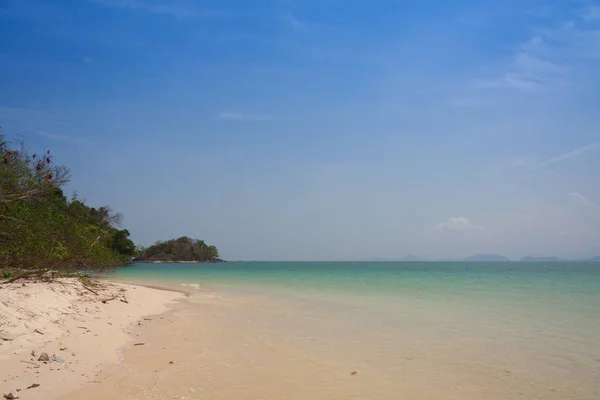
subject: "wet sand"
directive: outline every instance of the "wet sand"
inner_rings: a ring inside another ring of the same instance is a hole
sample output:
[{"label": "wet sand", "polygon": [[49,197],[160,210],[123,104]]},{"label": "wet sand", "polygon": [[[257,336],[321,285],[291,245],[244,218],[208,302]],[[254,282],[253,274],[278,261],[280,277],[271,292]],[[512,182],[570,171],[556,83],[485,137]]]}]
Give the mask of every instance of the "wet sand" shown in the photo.
[{"label": "wet sand", "polygon": [[408,317],[404,328],[394,327],[395,336],[388,341],[379,342],[375,330],[370,337],[369,329],[355,330],[351,324],[341,325],[341,321],[354,319],[351,310],[339,320],[314,319],[315,311],[277,297],[249,294],[215,293],[196,290],[192,295],[172,306],[170,311],[145,321],[133,330],[134,341],[146,343],[142,346],[129,346],[124,349],[122,362],[104,370],[91,382],[60,398],[65,400],[92,399],[256,399],[391,399],[457,400],[482,399],[490,400],[501,399],[599,399],[600,385],[591,378],[582,380],[568,371],[557,370],[555,375],[545,375],[518,360],[519,349],[507,347],[504,354],[499,346],[499,354],[491,353],[485,337],[467,337],[460,340],[429,329],[436,326],[420,325]]}]

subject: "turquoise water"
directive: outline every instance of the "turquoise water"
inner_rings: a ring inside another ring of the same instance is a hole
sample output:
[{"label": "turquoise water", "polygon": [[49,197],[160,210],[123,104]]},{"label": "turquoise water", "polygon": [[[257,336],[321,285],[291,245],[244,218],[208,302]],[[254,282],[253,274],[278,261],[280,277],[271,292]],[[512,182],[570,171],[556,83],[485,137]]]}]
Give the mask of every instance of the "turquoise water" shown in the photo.
[{"label": "turquoise water", "polygon": [[206,288],[215,287],[254,290],[278,290],[300,295],[312,293],[386,297],[390,300],[396,297],[414,296],[432,298],[442,298],[446,301],[493,300],[524,305],[531,303],[538,305],[559,303],[562,307],[570,303],[575,309],[592,312],[600,310],[600,263],[521,263],[401,262],[393,263],[373,262],[233,262],[218,264],[137,264],[119,269],[115,275],[116,279],[154,281],[175,284],[197,284]]},{"label": "turquoise water", "polygon": [[[369,360],[369,367],[381,377],[400,369],[407,375],[406,359],[420,359],[419,369],[412,371],[417,382],[421,373],[433,373],[440,382],[440,393],[458,392],[456,388],[480,382],[476,396],[463,398],[495,398],[600,399],[600,263],[475,263],[453,262],[394,263],[378,262],[236,262],[220,264],[139,264],[117,270],[115,277],[123,280],[193,286],[201,293],[209,293],[245,307],[229,308],[220,321],[235,330],[255,333],[262,340],[290,348],[309,357],[324,357],[333,365],[345,365]],[[506,381],[506,371],[510,371],[510,381]]]},{"label": "turquoise water", "polygon": [[119,269],[115,275],[116,279],[195,285],[207,290],[212,289],[267,292],[290,296],[351,301],[357,304],[367,302],[392,303],[416,300],[452,305],[470,306],[477,309],[517,309],[521,314],[551,315],[555,318],[562,313],[561,319],[572,320],[580,319],[579,323],[586,324],[591,320],[600,321],[600,263],[485,263],[439,262],[398,263],[369,262],[233,262],[217,264],[139,264]]}]

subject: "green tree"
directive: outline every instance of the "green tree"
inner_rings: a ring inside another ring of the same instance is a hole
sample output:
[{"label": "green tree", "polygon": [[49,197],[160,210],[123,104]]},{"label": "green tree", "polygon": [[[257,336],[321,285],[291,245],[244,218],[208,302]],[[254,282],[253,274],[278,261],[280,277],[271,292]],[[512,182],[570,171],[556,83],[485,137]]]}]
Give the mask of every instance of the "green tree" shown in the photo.
[{"label": "green tree", "polygon": [[109,207],[91,208],[75,196],[69,202],[61,189],[69,181],[69,172],[67,168],[54,165],[50,151],[46,151],[41,155],[29,155],[23,144],[17,149],[13,149],[0,133],[0,267],[18,270],[27,275],[42,273],[48,270],[66,270],[84,267],[96,269],[118,265],[128,262],[135,253],[135,246],[129,238],[129,231],[115,229],[122,221],[122,215],[112,212]]},{"label": "green tree", "polygon": [[205,243],[205,241],[184,236],[177,239],[173,239],[166,241],[158,241],[153,245],[143,250],[138,257],[140,261],[187,261],[210,262],[220,261],[218,251],[216,247]]},{"label": "green tree", "polygon": [[109,247],[114,251],[121,255],[131,258],[137,254],[137,250],[135,245],[133,241],[129,239],[130,233],[128,230],[124,229],[115,231],[109,239]]}]

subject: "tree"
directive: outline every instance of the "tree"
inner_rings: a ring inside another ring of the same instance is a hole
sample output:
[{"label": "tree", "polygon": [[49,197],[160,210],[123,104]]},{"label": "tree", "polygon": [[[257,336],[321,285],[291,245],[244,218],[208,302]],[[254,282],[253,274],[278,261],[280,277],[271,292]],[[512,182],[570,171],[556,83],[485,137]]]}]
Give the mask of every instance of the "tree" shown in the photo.
[{"label": "tree", "polygon": [[16,202],[38,201],[42,200],[55,189],[64,186],[69,180],[69,170],[65,167],[52,165],[52,156],[49,149],[41,155],[34,154],[30,157],[24,145],[20,143],[19,149],[11,149],[9,144],[0,132],[0,203],[4,211]]},{"label": "tree", "polygon": [[135,245],[133,241],[129,239],[130,233],[128,230],[124,229],[115,232],[109,239],[109,247],[114,251],[124,256],[131,258],[137,254],[137,250]]},{"label": "tree", "polygon": [[108,206],[104,206],[97,209],[91,207],[90,213],[96,220],[100,224],[105,227],[110,228],[117,228],[122,226],[123,219],[123,215],[120,213],[116,213]]},{"label": "tree", "polygon": [[158,241],[153,245],[143,250],[138,256],[138,260],[143,261],[184,261],[213,262],[220,261],[218,251],[215,246],[208,245],[202,240],[194,239],[184,236],[177,239],[173,239],[166,241]]},{"label": "tree", "polygon": [[91,208],[74,195],[69,202],[61,189],[69,181],[69,172],[66,167],[54,165],[50,151],[46,151],[41,155],[29,155],[23,143],[15,151],[0,133],[0,268],[16,269],[26,275],[39,274],[52,269],[66,270],[84,267],[96,269],[118,265],[128,262],[135,253],[135,246],[129,238],[129,231],[115,229],[122,223],[122,215],[111,211],[110,207]]}]

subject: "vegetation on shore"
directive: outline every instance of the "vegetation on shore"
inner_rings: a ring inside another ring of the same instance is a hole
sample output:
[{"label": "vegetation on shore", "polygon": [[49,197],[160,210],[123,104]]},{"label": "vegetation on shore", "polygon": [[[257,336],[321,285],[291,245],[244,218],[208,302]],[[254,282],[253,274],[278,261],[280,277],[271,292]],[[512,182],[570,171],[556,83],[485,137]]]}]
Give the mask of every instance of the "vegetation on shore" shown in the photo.
[{"label": "vegetation on shore", "polygon": [[166,241],[160,241],[145,249],[140,249],[140,254],[135,261],[154,262],[221,262],[217,248],[214,246],[206,244],[203,240],[193,239],[185,236],[179,238]]},{"label": "vegetation on shore", "polygon": [[75,195],[70,200],[65,197],[62,189],[69,181],[69,170],[65,167],[55,165],[49,149],[42,154],[30,155],[23,144],[14,149],[0,132],[0,278],[39,276],[49,271],[69,272],[83,269],[97,271],[129,262],[136,254],[135,244],[129,239],[129,232],[121,227],[122,215],[111,211],[109,207],[94,208],[87,205]]}]

